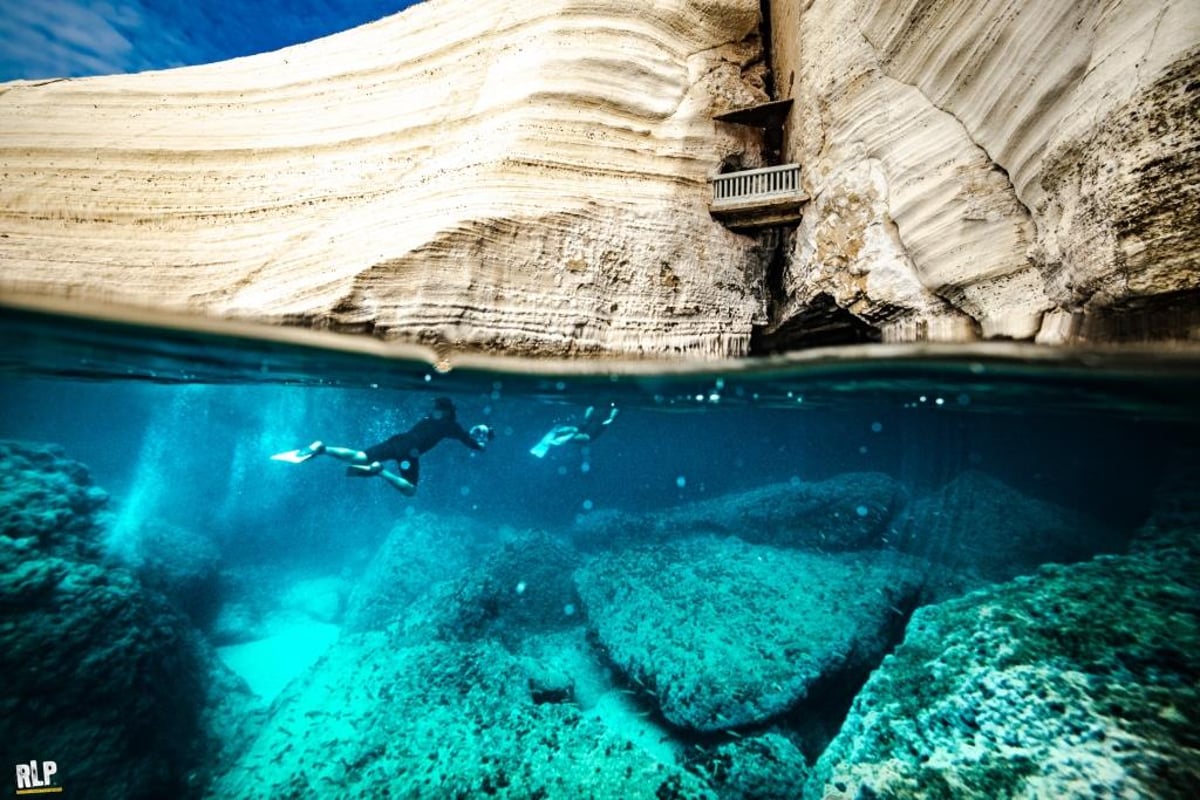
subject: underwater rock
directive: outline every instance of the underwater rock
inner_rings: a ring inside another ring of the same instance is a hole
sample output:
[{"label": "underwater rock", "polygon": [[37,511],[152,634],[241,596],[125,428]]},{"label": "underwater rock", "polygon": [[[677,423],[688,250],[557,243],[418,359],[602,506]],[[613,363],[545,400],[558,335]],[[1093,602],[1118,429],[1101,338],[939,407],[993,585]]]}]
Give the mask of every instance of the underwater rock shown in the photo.
[{"label": "underwater rock", "polygon": [[6,539],[20,552],[36,553],[38,557],[52,554],[64,558],[100,558],[102,549],[97,532],[97,512],[107,504],[108,494],[92,484],[87,467],[66,457],[58,446],[0,441],[0,536]]},{"label": "underwater rock", "polygon": [[896,545],[903,551],[943,565],[952,572],[945,577],[948,584],[974,586],[1030,573],[1044,563],[1069,563],[1124,549],[1129,537],[1075,511],[1025,494],[980,471],[968,470],[954,478],[936,492],[914,499],[907,509]]},{"label": "underwater rock", "polygon": [[576,582],[596,638],[616,667],[653,696],[664,717],[675,725],[699,731],[718,731],[763,723],[800,705],[815,685],[872,668],[898,636],[917,598],[921,580],[917,559],[882,551],[868,558],[861,554],[825,555],[746,544],[738,539],[704,537],[598,555],[576,572]]},{"label": "underwater rock", "polygon": [[479,557],[481,547],[495,538],[494,530],[468,517],[415,513],[399,520],[371,560],[364,574],[355,581],[347,603],[344,624],[346,631],[384,630],[404,616],[412,603],[429,595],[439,583],[458,578]]},{"label": "underwater rock", "polygon": [[581,558],[570,542],[542,531],[510,532],[507,540],[483,556],[480,564],[429,596],[429,602],[416,605],[406,621],[405,630],[411,635],[431,635],[439,638],[472,639],[484,636],[495,636],[513,645],[527,634],[577,626],[579,602],[572,575]]},{"label": "underwater rock", "polygon": [[804,794],[808,800],[851,800],[868,796],[918,800],[931,797],[995,800],[1020,797],[1088,798],[1117,797],[1192,798],[1200,779],[1200,741],[1196,737],[1200,692],[1200,562],[1195,558],[1136,556],[1101,556],[1084,564],[1043,566],[1037,573],[916,611],[903,642],[873,674],[855,700],[844,728],[819,760]]},{"label": "underwater rock", "polygon": [[1129,548],[1136,552],[1166,552],[1174,550],[1188,558],[1200,558],[1200,458],[1196,450],[1182,449],[1167,456],[1167,467],[1159,485],[1155,490],[1148,519],[1135,534]]},{"label": "underwater rock", "polygon": [[626,800],[669,798],[713,798],[698,777],[656,759],[569,702],[536,702],[529,692],[529,677],[519,661],[495,641],[436,643],[400,647],[381,631],[347,635],[308,674],[288,687],[276,702],[261,735],[213,789],[212,797],[313,797],[366,798],[393,797],[606,798]]},{"label": "underwater rock", "polygon": [[222,646],[239,644],[263,638],[266,634],[262,617],[253,608],[251,604],[243,602],[227,602],[222,604],[216,616],[212,621],[206,631],[214,646]]},{"label": "underwater rock", "polygon": [[603,509],[578,517],[572,538],[581,546],[608,547],[619,544],[697,536],[701,534],[734,535],[746,542],[833,552],[879,547],[886,543],[889,525],[905,501],[905,490],[897,481],[882,473],[845,473],[821,482],[781,482],[641,515]]},{"label": "underwater rock", "polygon": [[216,545],[208,538],[190,530],[158,520],[148,520],[131,533],[131,540],[121,545],[122,557],[145,585],[162,593],[182,610],[200,627],[210,624],[219,611],[218,571],[220,556]]},{"label": "underwater rock", "polygon": [[296,613],[317,622],[335,624],[341,621],[350,589],[348,581],[336,576],[306,578],[293,583],[284,593],[281,599],[280,606],[283,611]]},{"label": "underwater rock", "polygon": [[184,616],[160,594],[147,588],[126,569],[102,562],[101,531],[95,516],[105,494],[92,486],[85,467],[64,457],[59,449],[6,443],[0,446],[3,528],[0,537],[0,676],[0,757],[10,764],[50,758],[58,762],[60,779],[69,792],[100,798],[196,797],[204,782],[206,764],[231,751],[252,720],[241,711],[245,688],[224,670]]},{"label": "underwater rock", "polygon": [[696,748],[696,753],[688,762],[689,769],[705,776],[717,793],[718,800],[780,800],[799,797],[809,773],[803,754],[788,738],[775,733],[766,733],[727,742],[711,749]]}]

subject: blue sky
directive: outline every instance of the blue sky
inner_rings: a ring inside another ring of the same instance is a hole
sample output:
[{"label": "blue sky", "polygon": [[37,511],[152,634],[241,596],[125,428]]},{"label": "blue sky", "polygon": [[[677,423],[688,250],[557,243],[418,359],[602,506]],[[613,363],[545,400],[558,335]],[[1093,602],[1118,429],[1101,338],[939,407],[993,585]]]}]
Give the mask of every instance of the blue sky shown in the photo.
[{"label": "blue sky", "polygon": [[211,62],[271,50],[320,37],[387,16],[414,4],[417,0],[0,0],[0,81],[122,73]]}]

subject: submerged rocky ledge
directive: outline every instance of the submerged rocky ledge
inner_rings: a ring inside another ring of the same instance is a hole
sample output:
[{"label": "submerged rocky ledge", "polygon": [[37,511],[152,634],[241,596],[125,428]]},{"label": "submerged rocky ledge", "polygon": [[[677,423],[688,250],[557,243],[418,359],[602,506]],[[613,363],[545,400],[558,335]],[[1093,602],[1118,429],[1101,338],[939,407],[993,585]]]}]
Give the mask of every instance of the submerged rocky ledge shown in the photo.
[{"label": "submerged rocky ledge", "polygon": [[[117,555],[104,546],[106,493],[91,485],[86,469],[52,446],[0,444],[2,593],[3,741],[54,753],[94,797],[317,796],[692,798],[966,798],[1134,796],[1187,799],[1200,777],[1200,744],[1194,735],[1200,655],[1200,559],[1194,483],[1180,472],[1167,477],[1150,518],[1136,531],[1100,533],[1097,523],[968,471],[938,490],[918,492],[883,475],[848,474],[820,483],[785,483],[665,510],[659,526],[632,514],[625,536],[607,537],[620,513],[557,530],[498,529],[464,517],[413,513],[399,522],[357,579],[334,576],[285,592],[286,572],[224,570],[215,596],[207,579],[215,566],[202,536],[150,523]],[[342,629],[334,645],[264,707],[212,650],[259,637],[267,616],[285,611]],[[933,502],[956,515],[961,548],[939,549]],[[803,531],[821,507],[830,537],[778,535],[790,526]],[[1017,535],[1037,538],[1037,568]],[[1003,519],[985,502],[1003,498]]]}]

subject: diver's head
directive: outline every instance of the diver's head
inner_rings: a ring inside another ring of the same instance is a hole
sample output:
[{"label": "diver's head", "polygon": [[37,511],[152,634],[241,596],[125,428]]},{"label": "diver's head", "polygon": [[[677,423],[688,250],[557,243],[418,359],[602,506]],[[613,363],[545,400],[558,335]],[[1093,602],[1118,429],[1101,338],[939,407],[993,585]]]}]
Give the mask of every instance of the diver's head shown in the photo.
[{"label": "diver's head", "polygon": [[443,396],[435,399],[433,405],[433,417],[440,419],[454,419],[456,416],[456,409],[451,399]]}]

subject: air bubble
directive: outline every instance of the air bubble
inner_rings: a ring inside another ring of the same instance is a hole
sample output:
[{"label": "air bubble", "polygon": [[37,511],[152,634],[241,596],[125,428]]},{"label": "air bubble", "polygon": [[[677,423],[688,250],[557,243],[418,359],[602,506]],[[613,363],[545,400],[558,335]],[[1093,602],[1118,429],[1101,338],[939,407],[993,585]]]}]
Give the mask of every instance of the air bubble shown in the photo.
[{"label": "air bubble", "polygon": [[685,487],[687,482],[685,476],[681,475],[676,478],[675,482],[677,487],[681,489]]}]

